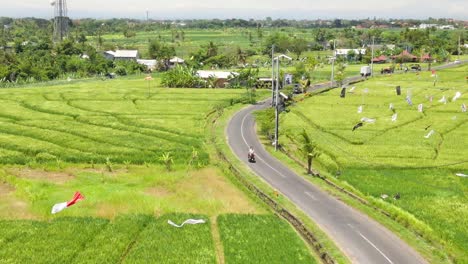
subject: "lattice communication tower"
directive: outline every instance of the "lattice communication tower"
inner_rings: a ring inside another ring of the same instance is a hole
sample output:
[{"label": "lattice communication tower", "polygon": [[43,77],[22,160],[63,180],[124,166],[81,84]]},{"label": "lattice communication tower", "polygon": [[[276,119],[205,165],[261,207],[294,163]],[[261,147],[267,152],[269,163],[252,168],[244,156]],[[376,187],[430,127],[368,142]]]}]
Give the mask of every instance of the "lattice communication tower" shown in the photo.
[{"label": "lattice communication tower", "polygon": [[56,42],[61,42],[68,35],[68,31],[69,19],[67,13],[67,5],[66,0],[51,0],[50,4],[54,9],[54,29],[53,40]]}]

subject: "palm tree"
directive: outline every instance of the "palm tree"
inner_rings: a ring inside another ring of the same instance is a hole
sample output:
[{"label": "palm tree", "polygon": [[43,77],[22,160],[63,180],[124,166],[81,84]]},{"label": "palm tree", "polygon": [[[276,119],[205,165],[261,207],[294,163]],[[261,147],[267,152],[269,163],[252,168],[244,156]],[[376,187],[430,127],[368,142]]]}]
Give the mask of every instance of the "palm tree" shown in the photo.
[{"label": "palm tree", "polygon": [[238,45],[236,55],[238,62],[239,62],[243,64],[247,63],[246,62],[246,55]]},{"label": "palm tree", "polygon": [[307,159],[307,173],[312,175],[312,171],[311,171],[313,159],[316,158],[322,154],[318,151],[316,146],[310,136],[304,128],[300,135],[301,137],[301,147],[299,148],[303,155],[305,155]]}]

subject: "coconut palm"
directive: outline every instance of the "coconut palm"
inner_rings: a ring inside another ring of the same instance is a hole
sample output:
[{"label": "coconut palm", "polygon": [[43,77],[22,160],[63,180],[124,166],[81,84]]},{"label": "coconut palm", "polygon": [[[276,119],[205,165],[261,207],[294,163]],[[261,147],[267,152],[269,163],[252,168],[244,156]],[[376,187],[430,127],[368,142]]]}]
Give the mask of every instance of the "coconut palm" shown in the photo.
[{"label": "coconut palm", "polygon": [[304,128],[300,135],[301,136],[300,140],[300,144],[301,144],[299,149],[304,156],[306,156],[307,160],[307,172],[308,174],[312,174],[312,163],[314,158],[316,158],[321,155],[313,141],[310,136]]}]

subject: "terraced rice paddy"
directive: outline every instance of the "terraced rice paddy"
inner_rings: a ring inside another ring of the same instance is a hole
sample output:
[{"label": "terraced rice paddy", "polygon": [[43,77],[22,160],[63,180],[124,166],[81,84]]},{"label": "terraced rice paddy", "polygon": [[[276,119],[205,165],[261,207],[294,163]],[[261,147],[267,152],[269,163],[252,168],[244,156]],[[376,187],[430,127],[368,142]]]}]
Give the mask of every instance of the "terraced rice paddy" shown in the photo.
[{"label": "terraced rice paddy", "polygon": [[[292,140],[298,141],[300,132],[304,127],[312,137],[322,153],[315,164],[322,172],[349,184],[370,197],[381,200],[381,195],[385,194],[390,197],[382,201],[386,204],[391,204],[408,212],[427,225],[425,231],[434,233],[445,241],[449,252],[461,263],[466,263],[468,259],[466,248],[468,244],[468,182],[466,178],[456,176],[457,173],[468,174],[468,113],[462,111],[462,104],[468,105],[467,66],[435,72],[437,77],[430,72],[414,73],[378,77],[365,82],[349,86],[346,98],[341,98],[339,89],[316,95],[292,107],[290,112],[282,114],[282,145],[304,160]],[[375,119],[375,123],[365,123],[353,132],[353,128],[363,118]],[[395,86],[401,86],[402,96],[397,96]],[[458,100],[451,101],[458,91],[463,95]],[[412,105],[407,103],[406,96],[411,97]],[[423,112],[418,112],[419,104],[423,104]],[[400,194],[400,200],[392,199],[396,194]],[[396,112],[397,120],[393,122],[392,117]],[[388,108],[393,103],[395,112]],[[447,103],[439,102],[445,96]],[[362,113],[357,112],[362,105]]]},{"label": "terraced rice paddy", "polygon": [[0,114],[0,163],[24,164],[34,161],[60,161],[76,163],[103,163],[108,159],[114,163],[130,163],[139,164],[156,162],[163,153],[171,153],[175,163],[183,163],[190,159],[193,151],[197,151],[200,162],[208,164],[208,157],[203,145],[205,139],[204,130],[206,115],[217,105],[225,105],[241,96],[244,90],[172,89],[158,88],[152,83],[149,91],[147,82],[142,77],[123,80],[101,81],[86,81],[45,88],[0,89],[0,103],[2,107]]}]

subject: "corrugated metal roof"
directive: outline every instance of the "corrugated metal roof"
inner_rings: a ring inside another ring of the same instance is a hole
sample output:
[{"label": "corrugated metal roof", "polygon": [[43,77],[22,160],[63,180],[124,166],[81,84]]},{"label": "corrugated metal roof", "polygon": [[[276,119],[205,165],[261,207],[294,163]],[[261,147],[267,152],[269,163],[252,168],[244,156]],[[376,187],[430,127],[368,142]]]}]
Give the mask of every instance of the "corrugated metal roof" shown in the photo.
[{"label": "corrugated metal roof", "polygon": [[174,58],[170,59],[170,62],[173,63],[184,63],[185,61],[184,59],[177,57],[172,57]]},{"label": "corrugated metal roof", "polygon": [[138,55],[138,50],[118,50],[114,51],[106,51],[106,53],[111,55],[115,58],[136,58]]},{"label": "corrugated metal roof", "polygon": [[147,60],[139,59],[138,58],[137,63],[145,65],[149,67],[153,67],[157,65],[157,60]]}]

